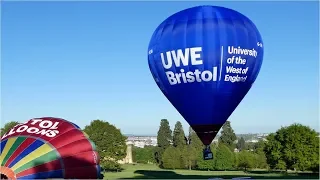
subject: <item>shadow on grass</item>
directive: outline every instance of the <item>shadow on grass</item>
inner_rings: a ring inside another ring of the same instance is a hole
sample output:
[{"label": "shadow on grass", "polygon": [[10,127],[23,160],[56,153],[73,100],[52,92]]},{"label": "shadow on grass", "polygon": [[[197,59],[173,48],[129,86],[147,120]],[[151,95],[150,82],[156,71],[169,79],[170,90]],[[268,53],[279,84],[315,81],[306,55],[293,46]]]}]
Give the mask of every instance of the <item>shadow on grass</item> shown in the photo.
[{"label": "shadow on grass", "polygon": [[121,179],[202,179],[217,178],[230,179],[238,177],[238,178],[245,177],[249,177],[252,179],[319,179],[319,174],[313,173],[296,174],[292,173],[288,174],[282,173],[276,173],[272,172],[272,173],[265,171],[264,173],[252,171],[242,175],[225,175],[221,174],[221,175],[217,174],[216,175],[214,171],[212,171],[212,175],[184,175],[178,174],[172,171],[164,171],[142,170],[137,170],[133,173],[138,174],[140,174],[136,176],[131,178],[118,178]]}]

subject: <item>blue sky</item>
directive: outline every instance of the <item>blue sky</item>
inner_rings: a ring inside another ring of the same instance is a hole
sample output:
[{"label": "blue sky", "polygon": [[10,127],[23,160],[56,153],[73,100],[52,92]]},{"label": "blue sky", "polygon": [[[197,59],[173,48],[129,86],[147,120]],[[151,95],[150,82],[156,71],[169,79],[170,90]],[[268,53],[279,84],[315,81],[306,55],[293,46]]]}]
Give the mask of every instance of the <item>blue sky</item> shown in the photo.
[{"label": "blue sky", "polygon": [[236,10],[247,16],[256,24],[263,38],[265,50],[264,61],[259,75],[253,87],[229,119],[236,133],[272,132],[283,126],[295,123],[301,123],[319,130],[319,42],[319,8],[316,2],[129,2],[19,2],[10,3],[5,1],[2,5],[2,25],[1,33],[2,53],[1,59],[2,103],[1,123],[14,120],[22,122],[34,117],[51,116],[65,118],[83,127],[92,120],[98,118],[106,120],[120,128],[123,133],[144,134],[156,134],[161,118],[167,118],[172,128],[179,119],[187,129],[186,122],[159,90],[151,75],[147,61],[148,43],[155,28],[166,18],[177,11],[194,6],[207,4],[223,6]]}]

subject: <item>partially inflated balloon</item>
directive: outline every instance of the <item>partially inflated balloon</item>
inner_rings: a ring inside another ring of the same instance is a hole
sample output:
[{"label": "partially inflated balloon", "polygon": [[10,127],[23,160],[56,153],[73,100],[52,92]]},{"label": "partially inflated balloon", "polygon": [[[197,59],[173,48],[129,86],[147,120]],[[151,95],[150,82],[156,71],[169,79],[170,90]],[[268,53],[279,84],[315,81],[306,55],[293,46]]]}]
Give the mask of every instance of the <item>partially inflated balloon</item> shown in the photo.
[{"label": "partially inflated balloon", "polygon": [[32,119],[23,124],[19,124],[1,137],[1,151],[0,162],[1,166],[0,170],[2,176],[6,176],[10,179],[40,179],[50,178],[97,179],[100,175],[99,156],[95,149],[94,143],[88,139],[87,135],[76,125],[63,119],[47,117]]},{"label": "partially inflated balloon", "polygon": [[149,44],[148,55],[148,61],[150,70],[157,84],[163,93],[195,131],[205,145],[209,145],[221,127],[232,113],[247,93],[256,79],[262,65],[263,53],[263,45],[261,36],[253,22],[243,15],[236,11],[227,8],[212,6],[199,6],[181,11],[171,16],[159,25],[153,34]]}]

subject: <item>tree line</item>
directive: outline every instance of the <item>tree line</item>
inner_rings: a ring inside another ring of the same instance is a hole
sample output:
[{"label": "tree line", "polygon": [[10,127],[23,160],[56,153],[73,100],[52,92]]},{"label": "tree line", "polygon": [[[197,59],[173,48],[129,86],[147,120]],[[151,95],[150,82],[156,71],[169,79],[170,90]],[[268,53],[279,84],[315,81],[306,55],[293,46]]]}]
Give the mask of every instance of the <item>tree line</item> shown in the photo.
[{"label": "tree line", "polygon": [[[231,126],[230,120],[223,125],[221,133],[217,143],[212,143],[211,146],[214,156],[213,160],[203,160],[202,152],[203,146],[201,141],[191,127],[187,135],[185,134],[181,122],[177,121],[172,132],[171,128],[167,119],[161,119],[160,126],[157,136],[158,143],[156,147],[134,148],[134,160],[139,163],[156,163],[160,168],[169,169],[181,169],[214,170],[239,170],[258,169],[281,170],[315,171],[319,172],[319,140],[317,132],[309,127],[298,124],[293,124],[287,127],[282,127],[274,133],[268,134],[266,141],[261,140],[256,143],[246,143],[243,137],[237,138]],[[185,143],[191,140],[191,144]]]},{"label": "tree line", "polygon": [[[160,126],[157,135],[157,146],[146,146],[143,148],[133,147],[133,161],[137,163],[152,163],[157,164],[160,168],[169,169],[226,170],[233,170],[237,169],[246,170],[254,168],[274,170],[287,170],[310,171],[319,172],[319,139],[316,131],[306,126],[299,124],[293,124],[287,127],[282,127],[274,133],[269,134],[264,142],[261,140],[256,143],[246,143],[243,137],[238,140],[228,120],[224,125],[217,143],[212,143],[211,146],[214,156],[214,160],[203,160],[202,152],[203,146],[201,141],[191,127],[185,135],[181,122],[177,121],[172,132],[171,128],[167,119],[161,119]],[[119,161],[126,157],[126,151],[127,147],[126,142],[127,137],[124,136],[118,128],[106,121],[100,120],[93,120],[83,130],[95,144],[100,156],[100,164],[103,170],[110,171],[119,171],[122,169]],[[1,136],[20,122],[13,121],[5,124],[1,131]],[[239,151],[235,152],[236,147]]]}]

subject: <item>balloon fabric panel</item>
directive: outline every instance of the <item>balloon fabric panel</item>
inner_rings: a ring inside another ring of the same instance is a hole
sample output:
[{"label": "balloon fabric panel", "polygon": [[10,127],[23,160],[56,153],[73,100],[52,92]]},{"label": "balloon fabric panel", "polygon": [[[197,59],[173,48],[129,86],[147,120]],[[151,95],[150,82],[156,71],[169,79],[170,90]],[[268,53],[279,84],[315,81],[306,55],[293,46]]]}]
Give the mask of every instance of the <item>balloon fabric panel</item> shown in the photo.
[{"label": "balloon fabric panel", "polygon": [[[17,125],[4,135],[1,140],[1,154],[0,159],[1,169],[1,173],[12,179],[67,178],[98,178],[100,175],[99,156],[95,149],[96,148],[93,142],[88,137],[77,125],[63,119],[57,118],[45,117],[32,119],[22,124]],[[80,169],[82,173],[75,172]]]}]

